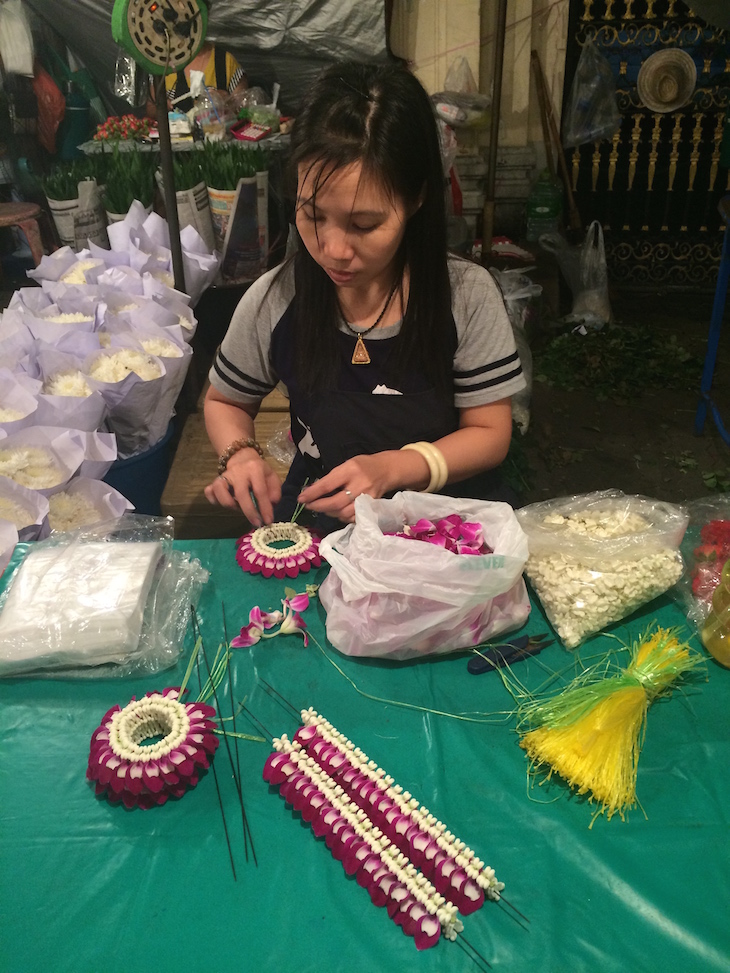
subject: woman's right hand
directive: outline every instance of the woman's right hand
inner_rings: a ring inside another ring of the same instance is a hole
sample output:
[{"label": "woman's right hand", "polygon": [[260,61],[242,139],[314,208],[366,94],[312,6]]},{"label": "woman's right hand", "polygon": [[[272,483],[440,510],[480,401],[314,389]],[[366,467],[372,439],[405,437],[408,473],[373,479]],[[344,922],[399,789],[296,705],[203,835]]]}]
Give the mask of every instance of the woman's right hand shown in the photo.
[{"label": "woman's right hand", "polygon": [[238,507],[254,527],[272,523],[274,518],[273,507],[281,498],[281,482],[275,471],[253,449],[244,449],[233,455],[227,465],[225,472],[206,487],[204,493],[209,502],[233,509]]}]

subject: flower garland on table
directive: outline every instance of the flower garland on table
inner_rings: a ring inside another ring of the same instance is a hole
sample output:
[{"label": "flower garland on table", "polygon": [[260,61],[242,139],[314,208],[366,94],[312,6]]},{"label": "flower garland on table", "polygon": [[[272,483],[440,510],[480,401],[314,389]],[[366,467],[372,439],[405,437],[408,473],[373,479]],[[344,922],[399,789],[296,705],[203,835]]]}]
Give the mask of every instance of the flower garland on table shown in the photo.
[{"label": "flower garland on table", "polygon": [[[147,809],[164,803],[171,797],[180,797],[198,783],[200,767],[207,769],[220,741],[212,734],[217,727],[214,708],[200,702],[182,703],[180,687],[168,687],[161,692],[148,692],[141,700],[134,699],[123,708],[116,704],[107,712],[92,735],[87,773],[87,778],[96,783],[96,796],[107,796],[113,803],[121,800],[128,809],[135,806]],[[144,741],[162,736],[158,742],[147,745]]]},{"label": "flower garland on table", "polygon": [[[307,572],[313,567],[318,567],[322,564],[319,552],[319,535],[292,521],[276,523],[260,527],[240,538],[237,543],[236,561],[243,570],[253,574],[261,573],[263,577],[294,578],[301,572]],[[279,548],[272,546],[279,542],[287,542],[287,547]]]},{"label": "flower garland on table", "polygon": [[[218,688],[229,673],[231,646],[226,644],[219,647],[210,666],[196,617],[193,609],[196,640],[181,686],[165,688],[162,692],[151,691],[138,700],[134,697],[125,707],[115,705],[105,714],[92,736],[86,777],[95,783],[96,796],[105,796],[114,803],[121,801],[127,808],[138,807],[146,809],[163,804],[171,797],[180,798],[198,783],[200,770],[213,766],[212,759],[219,745],[218,736],[224,736],[230,754],[227,736],[264,742],[262,738],[236,732],[234,712],[232,731],[222,729],[223,719],[207,701],[213,697],[218,705]],[[187,691],[186,687],[202,652],[207,672],[207,679],[201,686],[197,701],[182,702]],[[244,818],[244,837],[246,828],[240,785],[231,763]]]},{"label": "flower garland on table", "polygon": [[617,812],[623,821],[627,810],[636,806],[636,779],[648,708],[657,697],[671,691],[671,684],[703,661],[700,655],[691,651],[688,644],[678,640],[677,631],[658,628],[653,634],[649,630],[631,647],[631,661],[626,668],[609,672],[590,669],[574,680],[556,697],[524,703],[519,710],[522,738],[519,743],[531,759],[531,769],[547,768],[547,780],[556,771],[579,795],[586,794],[599,805],[595,817],[604,812],[609,819]]},{"label": "flower garland on table", "polygon": [[479,909],[487,898],[498,902],[503,886],[488,867],[425,808],[330,723],[310,708],[301,712],[302,724],[291,742],[286,735],[273,739],[274,751],[266,761],[262,775],[311,826],[316,837],[323,837],[331,852],[369,893],[374,905],[386,907],[389,915],[413,939],[418,950],[433,947],[442,936],[453,941],[464,927],[456,912],[466,915]]}]

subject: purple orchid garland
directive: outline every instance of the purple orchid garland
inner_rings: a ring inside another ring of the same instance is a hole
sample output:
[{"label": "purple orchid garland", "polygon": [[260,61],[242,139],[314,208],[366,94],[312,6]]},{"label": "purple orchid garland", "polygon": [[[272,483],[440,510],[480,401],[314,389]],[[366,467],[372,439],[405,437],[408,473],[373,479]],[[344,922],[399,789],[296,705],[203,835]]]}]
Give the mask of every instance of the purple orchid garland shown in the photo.
[{"label": "purple orchid garland", "polygon": [[441,934],[452,940],[464,928],[456,916],[457,908],[464,916],[479,909],[486,899],[499,900],[504,886],[481,860],[379,767],[312,709],[301,712],[304,723],[290,742],[285,735],[274,741],[275,751],[267,759],[262,776],[271,784],[280,787],[280,794],[311,826],[316,836],[323,836],[332,853],[369,893],[374,904],[387,907],[388,915],[413,938],[418,949],[434,947]]}]

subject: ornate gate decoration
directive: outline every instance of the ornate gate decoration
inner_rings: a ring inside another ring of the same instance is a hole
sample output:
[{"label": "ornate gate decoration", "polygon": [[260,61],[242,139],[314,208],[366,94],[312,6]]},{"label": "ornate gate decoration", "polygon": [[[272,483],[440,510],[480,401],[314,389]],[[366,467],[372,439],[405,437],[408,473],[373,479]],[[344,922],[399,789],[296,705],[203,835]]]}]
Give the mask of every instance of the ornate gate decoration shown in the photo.
[{"label": "ornate gate decoration", "polygon": [[[576,199],[584,222],[600,219],[605,230],[609,275],[616,284],[689,287],[715,287],[724,227],[716,206],[728,187],[727,149],[721,152],[730,96],[730,31],[708,27],[680,0],[571,0],[567,77],[572,78],[582,45],[590,38],[610,63],[616,80],[622,126],[612,139],[581,146],[566,153]],[[655,113],[642,104],[637,92],[637,77],[642,63],[655,51],[676,47],[690,54],[697,68],[697,85],[690,103],[670,113]]]}]

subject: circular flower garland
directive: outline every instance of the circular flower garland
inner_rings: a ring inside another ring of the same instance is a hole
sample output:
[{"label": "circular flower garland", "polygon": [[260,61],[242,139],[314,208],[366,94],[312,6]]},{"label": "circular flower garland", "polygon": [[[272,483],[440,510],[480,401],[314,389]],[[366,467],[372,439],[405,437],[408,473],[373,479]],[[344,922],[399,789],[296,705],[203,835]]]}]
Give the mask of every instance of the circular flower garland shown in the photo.
[{"label": "circular flower garland", "polygon": [[[198,783],[199,769],[208,767],[220,741],[211,732],[216,728],[215,709],[201,702],[181,703],[179,688],[169,687],[160,692],[150,692],[140,699],[133,698],[123,709],[117,704],[106,713],[91,739],[87,778],[96,782],[96,796],[106,795],[113,802],[121,801],[128,808],[136,806],[147,809],[166,802],[169,797],[180,797]],[[144,744],[155,737],[163,737],[157,743]]]},{"label": "circular flower garland", "polygon": [[[319,567],[321,563],[319,552],[320,537],[296,522],[281,522],[260,527],[240,538],[237,543],[236,560],[242,569],[253,574],[261,573],[263,577],[294,578],[301,572],[308,572],[311,567]],[[289,541],[289,546],[282,548],[276,548],[271,545],[282,541]]]}]

